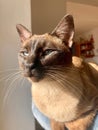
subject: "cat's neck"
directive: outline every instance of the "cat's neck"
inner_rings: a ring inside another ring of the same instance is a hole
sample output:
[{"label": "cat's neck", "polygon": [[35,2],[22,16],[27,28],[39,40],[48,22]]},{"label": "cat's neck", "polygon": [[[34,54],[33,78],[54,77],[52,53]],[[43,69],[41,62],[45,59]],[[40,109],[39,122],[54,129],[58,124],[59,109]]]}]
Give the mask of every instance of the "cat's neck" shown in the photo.
[{"label": "cat's neck", "polygon": [[[77,107],[76,107],[79,102],[79,99],[70,94],[69,91],[66,91],[66,93],[64,88],[64,90],[60,88],[61,86],[57,82],[53,81],[50,82],[49,80],[44,80],[39,83],[36,83],[32,84],[32,96],[33,100],[40,111],[47,115],[49,117],[61,122],[62,121],[68,121],[72,120],[76,118],[76,115]],[[63,113],[66,113],[64,116]],[[63,107],[66,106],[68,107]]]}]

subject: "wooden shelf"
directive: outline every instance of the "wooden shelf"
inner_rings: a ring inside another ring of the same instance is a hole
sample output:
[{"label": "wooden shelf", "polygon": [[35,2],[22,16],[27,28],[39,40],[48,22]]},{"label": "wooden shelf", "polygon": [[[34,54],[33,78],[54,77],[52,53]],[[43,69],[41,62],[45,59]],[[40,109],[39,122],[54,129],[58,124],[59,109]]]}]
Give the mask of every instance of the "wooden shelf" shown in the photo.
[{"label": "wooden shelf", "polygon": [[94,42],[93,35],[91,35],[90,40],[83,40],[81,43],[81,41],[77,43],[77,41],[74,45],[74,55],[79,56],[80,58],[80,56],[88,58],[91,57],[95,56],[94,55]]}]

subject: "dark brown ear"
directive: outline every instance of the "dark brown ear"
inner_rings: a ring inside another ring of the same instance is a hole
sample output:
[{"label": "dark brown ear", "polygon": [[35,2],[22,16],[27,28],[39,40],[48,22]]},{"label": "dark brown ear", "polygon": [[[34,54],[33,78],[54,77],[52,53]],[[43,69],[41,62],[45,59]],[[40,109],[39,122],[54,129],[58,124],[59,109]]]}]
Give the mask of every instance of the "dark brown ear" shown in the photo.
[{"label": "dark brown ear", "polygon": [[18,24],[17,23],[16,28],[18,32],[22,43],[27,39],[31,37],[33,35],[31,33],[27,28],[20,24]]},{"label": "dark brown ear", "polygon": [[74,21],[72,15],[68,15],[64,16],[56,27],[52,32],[52,34],[58,37],[69,47],[71,47],[73,42],[74,32]]}]

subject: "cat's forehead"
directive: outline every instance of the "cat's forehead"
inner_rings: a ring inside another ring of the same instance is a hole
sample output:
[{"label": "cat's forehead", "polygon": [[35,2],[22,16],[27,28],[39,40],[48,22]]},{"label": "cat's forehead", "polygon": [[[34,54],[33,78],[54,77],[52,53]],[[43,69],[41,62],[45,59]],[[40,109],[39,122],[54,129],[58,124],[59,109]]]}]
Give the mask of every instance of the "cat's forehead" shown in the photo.
[{"label": "cat's forehead", "polygon": [[62,41],[62,40],[55,36],[49,35],[51,34],[45,33],[47,34],[39,35],[33,35],[32,37],[25,41],[24,45],[22,46],[26,47],[30,47],[28,48],[32,47],[30,46],[38,48],[43,47],[51,47],[49,48],[54,47],[59,47],[63,46]]},{"label": "cat's forehead", "polygon": [[31,39],[32,39],[32,41],[45,42],[49,42],[61,44],[62,42],[62,40],[55,36],[51,36],[50,34],[46,33],[42,35],[33,35]]}]

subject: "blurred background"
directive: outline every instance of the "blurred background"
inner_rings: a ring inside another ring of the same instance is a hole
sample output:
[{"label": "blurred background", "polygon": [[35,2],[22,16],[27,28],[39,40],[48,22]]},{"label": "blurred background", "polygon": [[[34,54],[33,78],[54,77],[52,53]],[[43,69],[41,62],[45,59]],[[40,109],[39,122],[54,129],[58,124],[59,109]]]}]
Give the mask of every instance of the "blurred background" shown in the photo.
[{"label": "blurred background", "polygon": [[[18,61],[17,56],[20,44],[20,40],[16,30],[16,24],[19,23],[23,24],[25,26],[30,30],[31,30],[33,34],[42,34],[46,32],[51,32],[55,27],[63,16],[68,13],[68,14],[72,14],[74,16],[75,24],[75,28],[76,35],[75,33],[74,47],[73,51],[74,55],[85,58],[88,61],[92,61],[96,63],[98,63],[98,35],[97,37],[98,31],[98,1],[96,0],[57,0],[23,0],[19,0],[15,1],[11,0],[5,1],[7,0],[0,0],[0,130],[40,130],[35,126],[35,121],[32,114],[31,107],[31,101],[30,84],[26,80],[24,81],[19,78],[19,80],[16,74],[14,73],[19,72],[14,69],[18,69]],[[4,108],[3,105],[3,100],[5,97],[5,93],[8,93],[9,88],[13,88],[5,103]]]}]

